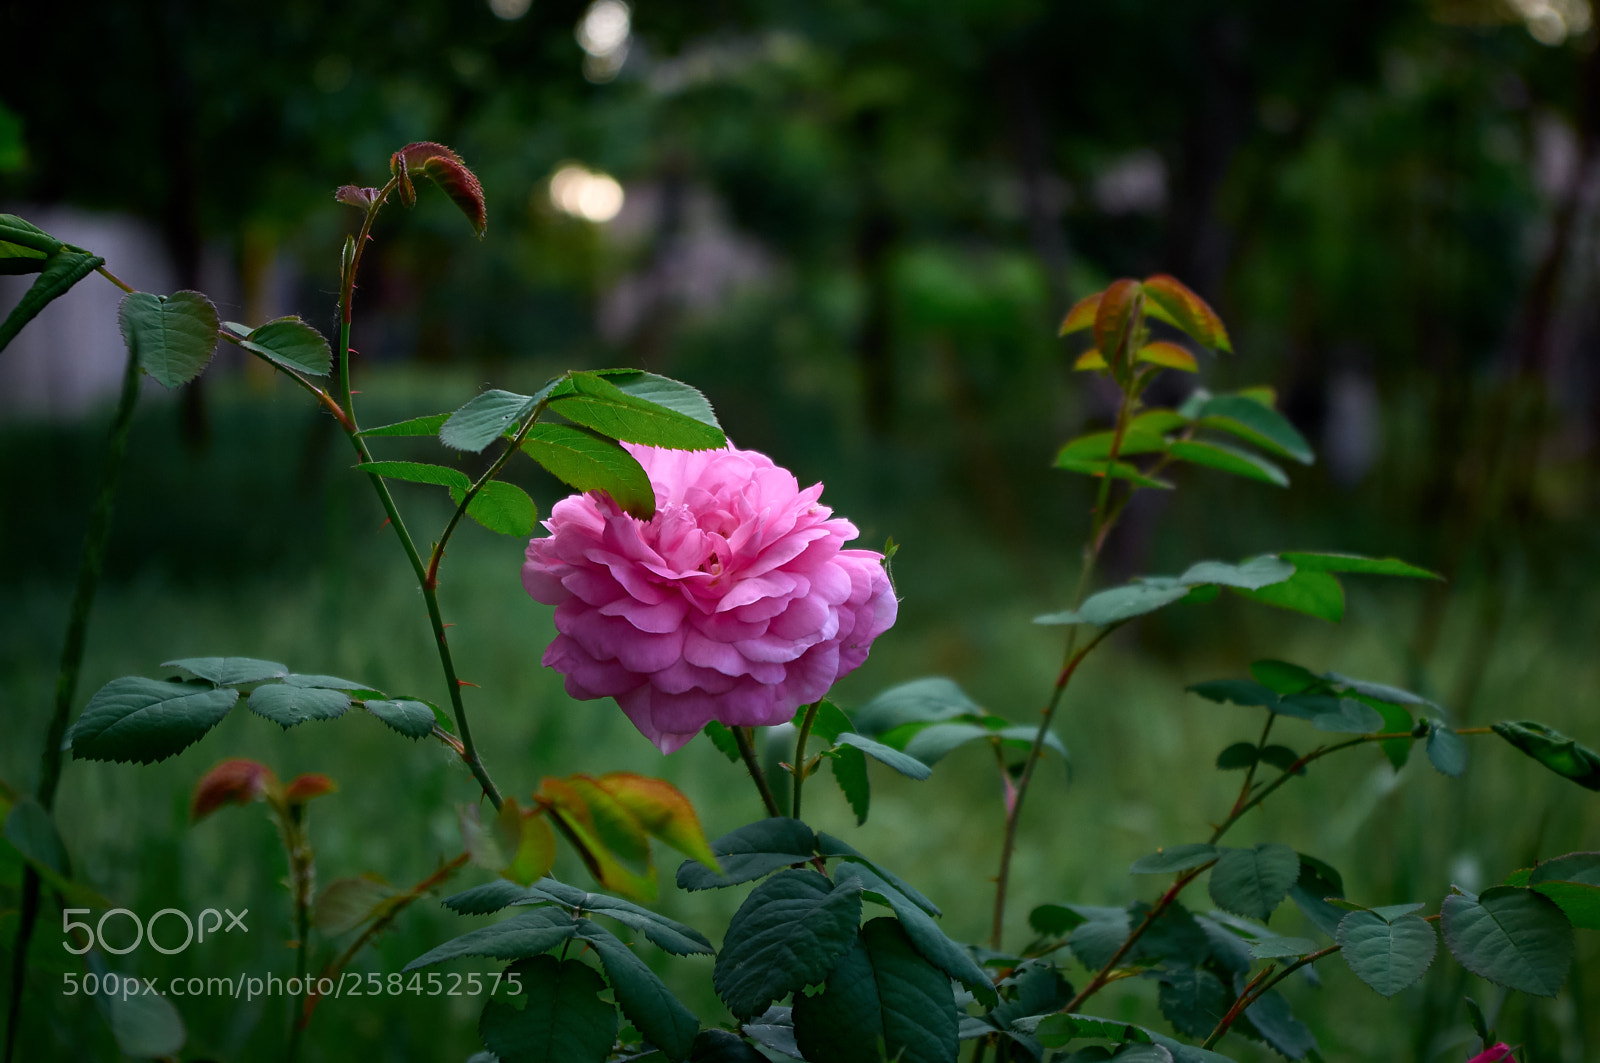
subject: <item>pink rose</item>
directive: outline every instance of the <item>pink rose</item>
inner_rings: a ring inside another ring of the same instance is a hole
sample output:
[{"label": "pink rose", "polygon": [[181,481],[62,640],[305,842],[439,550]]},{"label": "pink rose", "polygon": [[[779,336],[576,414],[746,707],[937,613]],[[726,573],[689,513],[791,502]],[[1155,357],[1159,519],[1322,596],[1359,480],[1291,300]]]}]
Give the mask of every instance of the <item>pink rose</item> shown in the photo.
[{"label": "pink rose", "polygon": [[678,750],[713,719],[729,726],[771,725],[789,721],[797,707],[815,701],[866,659],[872,641],[894,623],[898,605],[877,551],[842,548],[859,532],[820,503],[821,483],[801,491],[795,477],[760,453],[733,448],[690,452],[626,445],[648,474],[656,495],[656,513],[648,522],[629,516],[603,493],[571,496],[556,504],[544,524],[551,534],[529,542],[522,580],[532,598],[555,607],[556,636],[542,662],[564,674],[567,693],[580,700],[612,696],[639,730],[666,754]]},{"label": "pink rose", "polygon": [[1516,1063],[1512,1057],[1512,1049],[1507,1043],[1497,1043],[1467,1062],[1470,1063]]}]

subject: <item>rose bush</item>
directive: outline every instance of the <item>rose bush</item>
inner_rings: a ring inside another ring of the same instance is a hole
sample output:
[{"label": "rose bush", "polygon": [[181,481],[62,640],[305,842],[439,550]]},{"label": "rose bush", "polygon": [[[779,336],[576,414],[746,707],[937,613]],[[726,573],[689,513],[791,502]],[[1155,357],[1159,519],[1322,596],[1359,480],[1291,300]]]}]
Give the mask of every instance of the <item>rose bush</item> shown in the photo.
[{"label": "rose bush", "polygon": [[563,672],[567,692],[578,699],[613,697],[640,731],[666,753],[678,750],[713,719],[729,726],[764,726],[787,721],[798,707],[823,697],[835,681],[865,661],[872,641],[894,623],[898,606],[878,552],[844,547],[859,535],[855,526],[820,503],[821,483],[802,490],[794,476],[761,453],[736,449],[678,451],[627,445],[649,476],[658,506],[649,522],[630,516],[602,492],[574,496],[557,503],[545,525],[550,535],[530,541],[523,570],[523,584],[534,599],[554,606],[558,635],[545,652],[542,663]]}]

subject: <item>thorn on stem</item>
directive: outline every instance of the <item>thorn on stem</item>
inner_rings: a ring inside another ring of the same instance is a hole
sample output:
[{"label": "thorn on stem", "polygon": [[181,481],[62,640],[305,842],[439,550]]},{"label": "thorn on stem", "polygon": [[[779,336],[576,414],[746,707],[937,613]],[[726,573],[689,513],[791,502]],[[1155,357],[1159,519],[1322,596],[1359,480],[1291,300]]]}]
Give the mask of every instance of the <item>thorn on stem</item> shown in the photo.
[{"label": "thorn on stem", "polygon": [[457,684],[458,686],[479,688],[478,684],[465,680],[457,679]]}]

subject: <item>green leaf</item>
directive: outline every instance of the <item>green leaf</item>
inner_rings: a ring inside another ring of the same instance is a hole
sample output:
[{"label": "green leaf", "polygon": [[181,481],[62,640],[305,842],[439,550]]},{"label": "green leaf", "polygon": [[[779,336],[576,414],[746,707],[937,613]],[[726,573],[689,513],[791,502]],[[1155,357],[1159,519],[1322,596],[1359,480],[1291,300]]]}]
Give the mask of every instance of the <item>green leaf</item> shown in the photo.
[{"label": "green leaf", "polygon": [[962,983],[987,1007],[993,1007],[999,1002],[994,986],[966,949],[950,939],[934,919],[868,866],[848,862],[839,864],[834,878],[838,883],[859,882],[865,897],[890,907],[912,943],[923,957],[950,977]]},{"label": "green leaf", "polygon": [[1281,695],[1315,694],[1324,692],[1330,689],[1328,682],[1302,666],[1277,660],[1266,659],[1253,662],[1250,666],[1251,675],[1260,684]]},{"label": "green leaf", "polygon": [[[112,993],[105,987],[117,984],[96,953],[90,963],[92,973],[98,974],[101,987],[96,1003],[106,1018],[118,1047],[123,1054],[137,1058],[175,1058],[186,1041],[186,1031],[180,1015],[166,996],[153,991]],[[123,975],[122,985],[137,981],[133,976]]]},{"label": "green leaf", "polygon": [[[1058,453],[1057,462],[1063,459],[1084,460],[1103,462],[1108,458],[1115,435],[1114,431],[1099,431],[1074,439],[1063,446]],[[1168,443],[1160,431],[1130,428],[1124,431],[1123,439],[1118,449],[1119,456],[1127,456],[1164,451]]]},{"label": "green leaf", "polygon": [[1074,956],[1089,970],[1096,971],[1103,967],[1127,938],[1131,929],[1128,910],[1121,908],[1081,905],[1067,905],[1070,909],[1086,921],[1073,929],[1069,938],[1069,946]]},{"label": "green leaf", "polygon": [[237,690],[212,687],[209,683],[149,680],[141,677],[124,677],[109,682],[96,693],[66,735],[75,759],[150,762],[159,761],[182,751],[223,719],[239,697]]},{"label": "green leaf", "polygon": [[1356,693],[1380,702],[1385,702],[1400,706],[1423,706],[1437,708],[1434,702],[1410,691],[1390,685],[1352,678],[1336,672],[1328,672],[1321,677],[1332,683],[1343,686]]},{"label": "green leaf", "polygon": [[358,435],[364,437],[428,437],[437,435],[449,417],[448,413],[418,417],[383,426],[361,430]]},{"label": "green leaf", "polygon": [[908,883],[892,872],[867,858],[844,842],[826,833],[817,833],[817,852],[826,858],[839,858],[866,866],[895,888],[904,896],[930,914],[941,917],[942,913],[937,906]]},{"label": "green leaf", "polygon": [[328,376],[332,367],[332,353],[327,339],[317,330],[297,316],[286,316],[268,322],[249,332],[241,344],[244,348],[260,353],[279,366],[315,377]]},{"label": "green leaf", "polygon": [[1474,1030],[1485,1045],[1492,1045],[1495,1040],[1487,1024],[1482,1010],[1479,1004],[1471,997],[1463,997],[1469,1015],[1469,1019]]},{"label": "green leaf", "polygon": [[219,320],[214,306],[203,294],[191,291],[181,291],[165,298],[141,291],[124,296],[119,311],[119,319],[125,342],[141,367],[159,382],[170,388],[181,386],[199,375],[209,362],[218,340]]},{"label": "green leaf", "polygon": [[678,869],[676,880],[679,887],[690,891],[729,886],[763,877],[781,868],[806,862],[816,853],[817,837],[810,828],[798,820],[781,817],[770,817],[737,829],[712,842],[712,850],[724,871],[720,876],[696,861],[685,861]]},{"label": "green leaf", "polygon": [[931,776],[931,768],[921,761],[889,746],[859,734],[847,733],[839,736],[839,743],[859,749],[865,754],[885,764],[901,774],[921,781]]},{"label": "green leaf", "polygon": [[1151,577],[1100,592],[1090,597],[1076,610],[1036,617],[1034,623],[1053,625],[1083,623],[1105,626],[1143,615],[1185,598],[1197,587],[1216,585],[1250,589],[1266,586],[1293,577],[1294,567],[1274,557],[1264,555],[1236,565],[1217,561],[1205,561],[1194,564],[1179,577]]},{"label": "green leaf", "polygon": [[486,1003],[479,1024],[480,1038],[501,1063],[602,1063],[608,1057],[617,1032],[616,1008],[598,998],[605,985],[598,972],[576,960],[560,960],[547,956],[540,956],[515,964],[507,973],[517,975],[528,1001],[523,1009],[495,999]]},{"label": "green leaf", "polygon": [[[1251,1027],[1275,1051],[1291,1060],[1301,1060],[1313,1055],[1317,1046],[1315,1037],[1307,1026],[1295,1017],[1283,996],[1276,991],[1267,991],[1244,1012],[1247,1022],[1241,1024],[1241,1032],[1248,1033]],[[1241,974],[1235,976],[1235,993],[1243,992],[1248,984],[1248,978]]]},{"label": "green leaf", "polygon": [[617,442],[590,430],[572,425],[537,423],[530,428],[521,447],[530,457],[563,482],[580,491],[604,491],[627,513],[646,521],[653,515],[655,506],[654,490],[642,465]]},{"label": "green leaf", "polygon": [[838,958],[854,943],[862,905],[859,883],[834,883],[812,870],[787,870],[756,887],[732,917],[714,968],[712,985],[736,1017],[745,1018],[761,1013],[775,1000],[802,987],[823,981]]},{"label": "green leaf", "polygon": [[1382,996],[1391,997],[1419,980],[1432,963],[1437,947],[1437,935],[1430,924],[1415,914],[1405,914],[1388,921],[1375,911],[1356,911],[1346,914],[1338,925],[1335,938],[1341,949],[1341,954],[1353,973]]},{"label": "green leaf", "polygon": [[538,403],[534,397],[492,388],[474,397],[450,415],[439,431],[439,438],[444,445],[453,449],[475,452],[480,452],[522,421]]},{"label": "green leaf", "polygon": [[927,677],[900,684],[883,691],[861,708],[855,715],[855,729],[857,733],[878,737],[901,725],[912,722],[936,722],[966,715],[981,715],[983,710],[951,679],[944,677]]},{"label": "green leaf", "polygon": [[1451,777],[1458,777],[1464,774],[1468,763],[1468,752],[1465,742],[1452,728],[1438,720],[1430,721],[1426,749],[1429,761],[1441,773]]},{"label": "green leaf", "polygon": [[1300,866],[1296,883],[1289,889],[1289,897],[1307,918],[1323,932],[1332,937],[1343,917],[1343,911],[1328,902],[1329,897],[1342,898],[1344,891],[1341,877],[1336,869],[1322,861],[1304,854],[1299,854]]},{"label": "green leaf", "polygon": [[1109,477],[1126,481],[1141,487],[1160,489],[1171,489],[1175,486],[1171,482],[1148,476],[1131,463],[1120,460],[1109,462],[1103,459],[1093,459],[1073,457],[1064,454],[1058,455],[1054,464],[1055,468],[1099,478]]},{"label": "green leaf", "polygon": [[1443,579],[1438,574],[1394,558],[1374,558],[1351,554],[1320,552],[1298,552],[1285,552],[1280,555],[1300,569],[1326,572],[1431,579]]},{"label": "green leaf", "polygon": [[576,935],[578,926],[568,912],[554,907],[541,907],[515,915],[496,924],[470,931],[435,947],[406,965],[402,971],[410,971],[460,957],[473,956],[517,960],[544,953]]},{"label": "green leaf", "polygon": [[1175,970],[1162,975],[1158,999],[1161,1013],[1179,1033],[1196,1038],[1204,1038],[1213,1030],[1230,1006],[1232,999],[1225,986],[1214,974],[1204,970]]},{"label": "green leaf", "polygon": [[1243,770],[1253,767],[1259,760],[1259,750],[1255,743],[1245,741],[1232,744],[1219,753],[1215,763],[1218,770]]},{"label": "green leaf", "polygon": [[574,372],[561,381],[550,393],[549,408],[570,420],[611,438],[648,446],[691,450],[714,449],[726,446],[726,438],[719,428],[677,410],[630,394],[596,373]]},{"label": "green leaf", "polygon": [[410,482],[440,486],[463,491],[470,487],[471,482],[466,474],[456,469],[438,465],[405,461],[375,461],[358,464],[355,468],[364,473]]},{"label": "green leaf", "polygon": [[693,1063],[767,1063],[767,1058],[731,1031],[713,1028],[707,1028],[698,1033],[692,1045],[689,1060]]},{"label": "green leaf", "polygon": [[[1299,754],[1291,748],[1277,744],[1266,746],[1260,750],[1260,761],[1276,768],[1281,771],[1289,771],[1295,766],[1299,759]],[[1303,775],[1306,770],[1302,766],[1299,770]]]},{"label": "green leaf", "polygon": [[[489,530],[501,534],[522,538],[530,537],[537,523],[538,517],[537,506],[522,488],[504,481],[490,480],[473,497],[467,508],[467,515]],[[466,491],[453,487],[450,492],[451,500],[459,506]]]},{"label": "green leaf", "polygon": [[707,724],[703,731],[715,748],[727,758],[730,763],[738,763],[741,758],[736,739],[731,730],[719,722],[713,720]]},{"label": "green leaf", "polygon": [[1210,873],[1209,887],[1211,899],[1223,910],[1234,914],[1265,921],[1286,896],[1290,887],[1295,884],[1300,873],[1300,857],[1291,847],[1277,843],[1262,843],[1251,849],[1231,849],[1224,852]]},{"label": "green leaf", "polygon": [[676,1063],[686,1060],[700,1024],[697,1018],[678,1000],[661,980],[624,944],[607,930],[586,919],[578,919],[577,937],[593,947],[599,958],[624,1016],[650,1042]]},{"label": "green leaf", "polygon": [[1190,566],[1178,579],[1180,583],[1190,586],[1213,584],[1238,589],[1253,590],[1283,582],[1293,575],[1293,566],[1276,557],[1264,555],[1236,564],[1213,561],[1202,561]]},{"label": "green leaf", "polygon": [[[70,251],[58,251],[49,255],[40,274],[0,326],[0,350],[4,349],[27,324],[49,303],[64,294],[90,273],[104,264],[104,259]],[[0,275],[10,271],[0,268]],[[0,214],[0,218],[12,216]]]},{"label": "green leaf", "polygon": [[51,254],[61,249],[66,245],[61,241],[19,216],[7,213],[0,213],[0,239],[40,254]]},{"label": "green leaf", "polygon": [[441,903],[446,907],[460,914],[469,915],[490,914],[512,905],[553,903],[552,897],[536,886],[523,886],[504,879],[496,879],[445,898]]},{"label": "green leaf", "polygon": [[830,752],[830,767],[834,778],[856,817],[858,826],[866,822],[870,805],[870,785],[864,753],[857,747],[846,745]]},{"label": "green leaf", "polygon": [[406,699],[371,699],[364,702],[365,708],[389,727],[407,737],[414,739],[425,737],[431,734],[435,719],[433,710],[427,703]]},{"label": "green leaf", "polygon": [[1054,904],[1046,904],[1035,907],[1029,914],[1029,926],[1042,936],[1051,937],[1063,936],[1088,920],[1069,906]]},{"label": "green leaf", "polygon": [[1569,779],[1590,790],[1600,791],[1600,754],[1544,724],[1533,721],[1503,721],[1492,725],[1493,731],[1512,745],[1557,774]]},{"label": "green leaf", "polygon": [[[628,901],[607,895],[588,892],[550,878],[542,878],[524,891],[522,897],[509,900],[505,903],[537,903],[540,898],[554,901],[571,909],[574,914],[600,914],[641,932],[653,943],[673,955],[710,955],[715,951],[705,936],[695,929]],[[467,902],[473,890],[449,900],[459,902],[450,906],[465,912],[461,904]],[[487,901],[501,899],[504,895],[477,898],[476,906],[480,907]]]},{"label": "green leaf", "polygon": [[1303,956],[1318,950],[1317,944],[1309,939],[1297,937],[1281,937],[1273,935],[1251,943],[1249,950],[1253,959],[1274,959]]},{"label": "green leaf", "polygon": [[822,994],[796,997],[793,1012],[796,1042],[807,1058],[835,1063],[877,1063],[886,1057],[904,1063],[954,1063],[958,1051],[957,1012],[948,977],[919,956],[899,922],[886,918],[873,919],[861,929],[860,938],[829,973]]},{"label": "green leaf", "polygon": [[1257,589],[1235,589],[1234,593],[1254,601],[1306,614],[1332,622],[1341,621],[1344,611],[1344,592],[1337,578],[1328,572],[1298,567],[1293,575],[1283,582]]},{"label": "green leaf", "polygon": [[1170,444],[1168,452],[1173,458],[1231,474],[1287,487],[1289,483],[1288,477],[1279,466],[1251,452],[1218,442],[1205,442],[1194,440],[1175,440]]},{"label": "green leaf", "polygon": [[1314,728],[1327,732],[1349,734],[1369,734],[1381,732],[1385,722],[1382,715],[1370,706],[1351,698],[1341,698],[1336,701],[1337,707],[1334,711],[1318,713],[1309,720]]},{"label": "green leaf", "polygon": [[1136,860],[1129,868],[1130,874],[1163,874],[1187,870],[1204,865],[1218,859],[1222,851],[1210,844],[1196,843],[1159,849],[1154,853]]},{"label": "green leaf", "polygon": [[1187,690],[1215,703],[1230,703],[1250,707],[1264,707],[1278,712],[1278,696],[1274,691],[1258,683],[1242,680],[1215,680],[1190,685]]},{"label": "green leaf", "polygon": [[1486,890],[1477,898],[1456,894],[1445,898],[1442,908],[1442,928],[1447,946],[1463,967],[1493,983],[1539,996],[1554,997],[1565,981],[1575,947],[1571,923],[1553,901],[1530,889],[1498,885]]},{"label": "green leaf", "polygon": [[338,690],[298,687],[277,683],[258,686],[248,699],[249,709],[287,729],[302,722],[337,718],[350,708],[351,698],[347,693]]},{"label": "green leaf", "polygon": [[49,813],[35,800],[24,798],[14,804],[4,818],[4,836],[30,863],[53,872],[64,878],[70,878],[72,871],[67,851]]},{"label": "green leaf", "polygon": [[603,369],[593,373],[629,396],[659,405],[692,418],[720,431],[720,425],[710,403],[700,390],[676,380],[655,374],[631,369]]},{"label": "green leaf", "polygon": [[1314,453],[1305,439],[1282,414],[1263,404],[1240,395],[1219,395],[1210,399],[1201,407],[1198,424],[1203,427],[1226,432],[1278,455],[1308,465],[1314,463]]},{"label": "green leaf", "polygon": [[277,662],[239,657],[204,657],[180,659],[162,662],[161,667],[176,667],[197,677],[222,686],[244,685],[276,679],[284,679],[290,674],[287,666]]},{"label": "green leaf", "polygon": [[321,688],[351,692],[361,692],[373,696],[382,697],[381,693],[372,685],[333,676],[314,674],[291,674],[283,677],[282,682],[291,686]]},{"label": "green leaf", "polygon": [[338,936],[363,924],[377,915],[397,892],[393,887],[373,877],[359,876],[338,879],[328,885],[317,898],[313,911],[312,924],[320,933],[331,936]]},{"label": "green leaf", "polygon": [[1600,930],[1600,852],[1576,852],[1541,862],[1532,870],[1527,885],[1556,903],[1576,928]]}]

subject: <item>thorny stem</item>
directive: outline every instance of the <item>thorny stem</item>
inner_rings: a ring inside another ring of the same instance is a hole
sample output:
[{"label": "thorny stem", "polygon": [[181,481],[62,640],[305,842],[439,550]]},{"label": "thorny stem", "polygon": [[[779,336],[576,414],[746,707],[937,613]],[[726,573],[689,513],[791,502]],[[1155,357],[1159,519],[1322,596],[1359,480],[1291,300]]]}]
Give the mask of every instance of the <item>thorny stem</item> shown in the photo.
[{"label": "thorny stem", "polygon": [[1085,986],[1062,1010],[1069,1013],[1076,1012],[1085,1001],[1114,979],[1113,972],[1116,967],[1149,928],[1174,901],[1186,886],[1216,862],[1212,861],[1208,863],[1181,873],[1172,885],[1146,913],[1139,925],[1134,928],[1112,956]]},{"label": "thorny stem", "polygon": [[809,769],[805,762],[805,748],[821,703],[820,699],[807,707],[798,734],[792,770],[793,780],[792,791],[791,814],[793,818],[799,819],[801,814],[801,800],[803,783]]},{"label": "thorny stem", "polygon": [[1208,1050],[1216,1044],[1236,1019],[1265,994],[1300,968],[1339,951],[1342,946],[1335,944],[1313,953],[1309,954],[1286,966],[1274,976],[1267,977],[1274,968],[1270,965],[1248,984],[1230,1009],[1202,1044],[1202,1048]]},{"label": "thorny stem", "polygon": [[[371,922],[363,933],[335,959],[324,968],[317,980],[319,985],[326,979],[336,979],[368,943],[380,934],[410,905],[450,877],[468,862],[469,856],[463,852],[394,900],[384,914]],[[306,1028],[321,997],[320,992],[309,992],[305,1000],[299,1022],[300,1029]]]},{"label": "thorny stem", "polygon": [[[1064,652],[1064,662],[1026,757],[1006,814],[991,926],[990,947],[997,950],[1001,947],[1011,864],[1021,813],[1056,712],[1060,705],[1067,685],[1083,657],[1120,624],[1107,627],[1080,652],[1075,652],[1078,629],[1075,624],[1070,630]],[[1103,544],[1121,511],[1108,508],[1112,483],[1109,471],[1119,456],[1130,414],[1137,401],[1135,393],[1125,389],[1117,413],[1114,431],[1091,522],[1091,531],[1074,596],[1074,610],[1084,602]],[[1124,342],[1129,345],[1138,340],[1136,322]]]},{"label": "thorny stem", "polygon": [[[497,810],[503,801],[474,744],[437,597],[437,558],[432,566],[425,565],[413,539],[405,525],[385,480],[376,473],[368,477],[413,569],[424,598],[459,733],[463,759],[489,801]],[[340,331],[338,357],[339,401],[325,403],[339,408],[338,418],[362,465],[374,460],[362,436],[354,413],[349,370],[349,338],[355,280],[363,252],[379,209],[396,186],[397,178],[390,178],[367,211],[352,254],[341,279]],[[320,397],[320,389],[301,381]]]},{"label": "thorny stem", "polygon": [[1272,728],[1278,714],[1269,712],[1256,746],[1257,758],[1250,763],[1240,790],[1230,814],[1238,812],[1249,796],[1260,761],[1260,754],[1264,750]]},{"label": "thorny stem", "polygon": [[[136,351],[129,350],[120,393],[107,441],[98,497],[85,534],[79,562],[78,577],[59,665],[53,708],[46,730],[36,797],[47,813],[52,809],[62,770],[62,748],[71,706],[75,696],[86,646],[87,630],[103,566],[112,520],[114,502],[141,383],[141,372]],[[23,870],[18,926],[13,949],[13,966],[4,1058],[9,1063],[15,1050],[29,947],[41,902],[41,881],[37,871],[29,864]],[[132,290],[102,268],[100,272],[120,288]]]},{"label": "thorny stem", "polygon": [[760,795],[769,817],[781,817],[781,813],[753,747],[751,734],[754,728],[734,726],[732,730],[740,753]]},{"label": "thorny stem", "polygon": [[[1136,942],[1177,898],[1180,892],[1200,874],[1212,866],[1212,862],[1184,872],[1155,903],[1138,926],[1133,929],[1117,951],[1086,986],[1061,1010],[1075,1012],[1086,1000],[1114,978],[1113,971]],[[1208,842],[1215,845],[1246,812],[1262,803],[1267,796],[1303,770],[1305,766],[1335,752],[1371,742],[1400,739],[1416,740],[1419,736],[1411,732],[1395,732],[1359,736],[1350,740],[1314,750],[1298,759],[1248,801],[1238,804],[1225,820],[1215,828]],[[1490,727],[1455,729],[1457,735],[1472,736],[1493,733]],[[1284,970],[1285,976],[1302,964],[1296,964]],[[1326,954],[1325,950],[1308,959],[1314,959]]]},{"label": "thorny stem", "polygon": [[[296,977],[302,987],[306,986],[309,967],[309,942],[310,916],[314,886],[314,855],[305,826],[303,805],[292,805],[278,810],[283,842],[288,858],[295,917]],[[287,1058],[292,1063],[298,1057],[304,1023],[296,1022],[291,1026]]]}]

